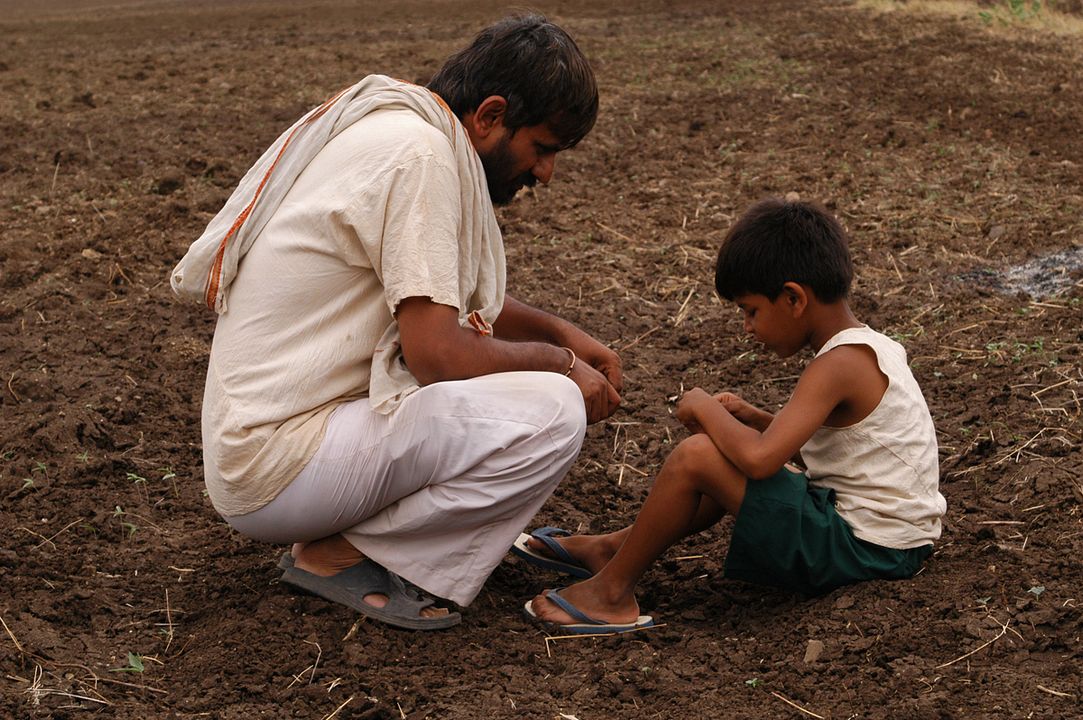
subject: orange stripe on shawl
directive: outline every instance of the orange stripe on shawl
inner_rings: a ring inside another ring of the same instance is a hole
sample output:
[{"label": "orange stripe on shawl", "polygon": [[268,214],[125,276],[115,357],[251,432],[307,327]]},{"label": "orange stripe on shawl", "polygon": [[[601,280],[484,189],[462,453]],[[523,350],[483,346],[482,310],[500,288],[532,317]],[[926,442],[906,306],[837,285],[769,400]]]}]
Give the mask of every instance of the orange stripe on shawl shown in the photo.
[{"label": "orange stripe on shawl", "polygon": [[321,117],[349,88],[346,88],[322,104],[305,122],[294,129],[283,144],[271,165],[260,182],[252,200],[238,216],[229,230],[220,243],[210,275],[206,296],[206,304],[213,311],[215,307],[215,303],[220,282],[225,250],[230,240],[248,217],[275,167],[298,130]]}]

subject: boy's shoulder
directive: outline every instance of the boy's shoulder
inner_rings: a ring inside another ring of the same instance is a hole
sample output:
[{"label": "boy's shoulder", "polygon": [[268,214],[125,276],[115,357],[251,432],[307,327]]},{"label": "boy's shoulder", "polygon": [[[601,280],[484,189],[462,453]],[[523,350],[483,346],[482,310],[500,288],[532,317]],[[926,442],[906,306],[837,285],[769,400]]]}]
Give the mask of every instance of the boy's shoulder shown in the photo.
[{"label": "boy's shoulder", "polygon": [[908,363],[906,349],[902,344],[888,336],[867,326],[844,329],[832,337],[817,351],[814,361],[824,361],[828,364],[844,363],[848,360],[858,362],[855,358],[863,356],[870,358],[884,372],[898,368],[906,367]]},{"label": "boy's shoulder", "polygon": [[888,336],[866,325],[855,327],[847,328],[838,332],[826,341],[817,353],[818,356],[835,348],[850,345],[869,345],[875,348],[882,347],[896,349],[903,349],[899,343]]},{"label": "boy's shoulder", "polygon": [[[884,368],[893,362],[885,359],[884,355],[894,355],[897,351],[892,346],[901,347],[889,338],[866,327],[842,330],[824,344],[802,372],[792,400],[815,398],[813,402],[825,403],[834,406],[844,403],[851,408],[863,407],[862,416],[871,410],[883,395],[889,374]],[[840,420],[832,410],[832,421]]]},{"label": "boy's shoulder", "polygon": [[801,375],[801,381],[829,382],[843,390],[865,374],[880,373],[878,354],[875,348],[866,343],[847,342],[821,349],[807,365]]}]

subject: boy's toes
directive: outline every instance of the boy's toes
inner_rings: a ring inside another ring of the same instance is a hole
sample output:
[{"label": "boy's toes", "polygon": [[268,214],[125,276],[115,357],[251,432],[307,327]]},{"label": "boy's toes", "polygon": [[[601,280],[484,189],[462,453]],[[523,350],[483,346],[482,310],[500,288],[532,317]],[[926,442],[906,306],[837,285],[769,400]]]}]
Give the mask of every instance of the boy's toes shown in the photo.
[{"label": "boy's toes", "polygon": [[533,550],[547,557],[555,559],[555,556],[551,549],[542,541],[535,537],[531,536],[527,541],[527,545]]},{"label": "boy's toes", "polygon": [[560,625],[567,625],[574,624],[576,620],[550,600],[547,596],[548,590],[546,590],[534,597],[530,603],[530,607],[536,619],[542,621]]}]

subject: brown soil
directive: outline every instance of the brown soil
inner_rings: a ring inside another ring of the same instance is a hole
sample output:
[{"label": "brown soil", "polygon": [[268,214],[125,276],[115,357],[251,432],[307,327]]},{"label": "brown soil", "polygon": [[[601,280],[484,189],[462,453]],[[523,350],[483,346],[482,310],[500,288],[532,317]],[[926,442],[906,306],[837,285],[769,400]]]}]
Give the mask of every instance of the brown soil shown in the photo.
[{"label": "brown soil", "polygon": [[[680,388],[734,389],[769,407],[784,401],[803,360],[779,362],[742,334],[736,313],[713,297],[709,270],[717,242],[737,212],[763,195],[792,192],[825,201],[849,225],[859,274],[853,303],[863,320],[905,341],[938,425],[948,515],[937,553],[913,582],[865,583],[814,600],[727,581],[720,576],[730,523],[678,546],[644,578],[641,601],[665,626],[621,638],[549,641],[519,616],[523,600],[556,580],[509,557],[456,629],[436,635],[395,631],[277,585],[277,549],[232,534],[202,495],[199,407],[214,316],[173,300],[166,275],[264,146],[306,109],[371,71],[424,81],[445,55],[505,9],[497,2],[291,3],[69,0],[65,3],[10,2],[0,26],[0,484],[0,716],[16,718],[581,718],[1066,718],[1083,716],[1081,408],[1083,321],[1078,271],[1053,298],[1000,293],[995,278],[1011,267],[1054,252],[1080,249],[1083,232],[1083,58],[1080,37],[978,18],[979,4],[952,16],[897,2],[890,13],[849,2],[662,0],[536,2],[572,30],[596,65],[604,100],[598,127],[580,148],[560,158],[557,181],[502,210],[514,293],[575,320],[622,352],[627,373],[624,405],[610,421],[591,428],[583,455],[537,521],[600,532],[631,522],[661,461],[683,432],[668,413]],[[804,661],[811,640],[824,644],[818,660]]]}]

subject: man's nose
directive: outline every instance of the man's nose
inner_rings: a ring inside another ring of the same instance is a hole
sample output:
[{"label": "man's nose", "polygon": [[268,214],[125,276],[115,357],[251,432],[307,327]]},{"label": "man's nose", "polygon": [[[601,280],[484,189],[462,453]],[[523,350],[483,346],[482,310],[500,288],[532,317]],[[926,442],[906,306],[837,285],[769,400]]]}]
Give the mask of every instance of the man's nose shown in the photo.
[{"label": "man's nose", "polygon": [[555,168],[555,152],[541,156],[531,170],[535,178],[543,184],[548,184],[552,178]]}]

